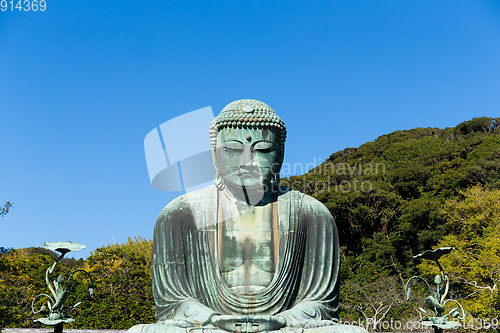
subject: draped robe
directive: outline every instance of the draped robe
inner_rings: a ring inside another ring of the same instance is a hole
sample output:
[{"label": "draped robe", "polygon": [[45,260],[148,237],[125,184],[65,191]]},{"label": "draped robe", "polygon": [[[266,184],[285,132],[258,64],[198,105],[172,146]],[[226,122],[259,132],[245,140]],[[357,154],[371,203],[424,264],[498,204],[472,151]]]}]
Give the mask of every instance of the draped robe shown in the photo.
[{"label": "draped robe", "polygon": [[[220,189],[212,185],[204,189],[188,193],[170,202],[160,213],[155,226],[152,265],[153,292],[156,305],[156,326],[191,327],[208,327],[212,316],[216,314],[229,315],[267,315],[284,317],[287,327],[297,327],[310,320],[328,320],[337,317],[340,261],[338,234],[334,220],[327,208],[314,198],[296,191],[282,188],[273,204],[277,207],[277,230],[273,230],[280,239],[275,273],[269,285],[261,290],[251,293],[238,292],[228,287],[222,277],[217,258],[217,229],[220,205]],[[149,330],[142,324],[141,332],[158,332],[158,328]],[[181,332],[162,328],[161,332]]]}]

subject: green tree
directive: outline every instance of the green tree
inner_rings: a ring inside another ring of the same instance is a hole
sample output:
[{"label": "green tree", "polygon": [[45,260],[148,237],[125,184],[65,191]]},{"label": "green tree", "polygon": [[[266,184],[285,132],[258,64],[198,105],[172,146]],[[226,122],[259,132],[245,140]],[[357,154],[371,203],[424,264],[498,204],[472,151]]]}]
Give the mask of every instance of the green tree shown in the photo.
[{"label": "green tree", "polygon": [[[54,262],[58,256],[55,252],[42,248],[31,247],[22,249],[6,249],[0,248],[0,327],[13,327],[17,328],[28,327],[35,327],[41,325],[33,322],[33,320],[45,316],[41,313],[36,315],[32,314],[31,307],[33,299],[38,295],[44,293],[50,294],[45,281],[45,275],[47,270]],[[77,260],[73,258],[66,258],[55,266],[55,271],[48,277],[53,279],[62,273],[67,279],[72,270],[81,268],[83,264],[83,259]],[[34,308],[39,309],[42,305],[46,305],[47,298],[37,298]],[[73,305],[70,299],[67,304]],[[78,286],[77,282],[71,285]]]},{"label": "green tree", "polygon": [[79,276],[81,283],[74,294],[74,301],[85,301],[75,315],[76,322],[71,328],[100,329],[127,329],[139,323],[154,323],[154,302],[152,292],[151,269],[152,241],[139,238],[133,240],[129,238],[128,242],[120,245],[114,244],[96,249],[87,259],[85,263],[85,268],[93,277],[95,284],[95,296],[91,298],[83,281],[89,282],[83,274]]},{"label": "green tree", "polygon": [[394,132],[380,137],[359,147],[342,150],[331,155],[328,160],[301,176],[293,176],[282,180],[283,184],[315,197],[327,207],[335,218],[338,227],[344,265],[348,266],[344,271],[353,276],[364,273],[367,263],[376,262],[388,275],[395,275],[404,280],[418,273],[412,256],[436,245],[445,235],[450,234],[452,226],[448,224],[442,208],[446,201],[459,195],[460,191],[479,184],[489,189],[500,189],[500,118],[481,117],[466,121],[453,128],[419,128]]},{"label": "green tree", "polygon": [[[466,121],[452,128],[420,128],[398,131],[378,137],[375,141],[366,143],[356,148],[348,148],[332,154],[328,160],[303,175],[282,179],[283,184],[313,196],[325,205],[333,215],[338,227],[342,260],[341,265],[341,281],[362,282],[373,274],[379,276],[395,276],[402,282],[419,273],[412,256],[434,247],[446,236],[457,234],[457,227],[450,223],[445,208],[446,202],[462,196],[461,192],[472,186],[482,185],[487,190],[500,190],[500,118],[481,117]],[[491,306],[498,309],[500,302],[494,291]],[[494,269],[487,270],[487,265],[482,265],[483,274],[495,273]],[[388,320],[392,314],[390,310],[386,316]],[[488,235],[495,235],[492,230]],[[494,284],[486,284],[493,288]]]},{"label": "green tree", "polygon": [[[27,250],[23,249],[12,249],[7,253],[0,254],[0,327],[34,327],[33,320],[39,317],[32,314],[31,309],[31,303],[35,296],[46,291],[45,276],[45,271],[53,262],[53,258],[47,254],[41,253],[34,254]],[[55,274],[60,273],[57,270]]]},{"label": "green tree", "polygon": [[[139,238],[134,240],[129,239],[127,243],[119,245],[115,244],[99,248],[90,255],[86,261],[67,258],[57,264],[50,278],[55,278],[62,273],[67,280],[72,271],[83,268],[91,274],[95,283],[95,297],[90,297],[88,289],[90,282],[86,274],[75,272],[69,285],[71,292],[66,304],[72,306],[79,302],[83,302],[71,315],[77,322],[64,326],[68,328],[84,328],[127,329],[136,324],[154,322],[154,303],[152,292],[150,267],[152,251],[152,241]],[[57,256],[54,252],[41,248],[27,248],[25,249],[9,249],[0,254],[0,327],[39,327],[40,323],[33,323],[34,319],[41,318],[42,314],[32,315],[31,305],[34,298],[41,293],[48,293],[45,278],[46,269],[52,265]],[[40,307],[46,299],[37,299],[36,310]]]},{"label": "green tree", "polygon": [[[454,246],[456,250],[441,258],[440,262],[453,284],[453,288],[459,291],[464,308],[477,318],[494,318],[500,316],[499,298],[500,270],[500,190],[488,190],[480,186],[475,186],[460,192],[460,197],[448,200],[443,209],[448,225],[452,228],[452,232],[440,241],[436,246]],[[424,275],[431,277],[438,273],[436,265],[428,261],[423,261],[418,267]]]},{"label": "green tree", "polygon": [[2,216],[2,217],[8,213],[10,208],[12,207],[12,203],[8,201],[7,202],[1,209],[0,212],[0,216]]}]

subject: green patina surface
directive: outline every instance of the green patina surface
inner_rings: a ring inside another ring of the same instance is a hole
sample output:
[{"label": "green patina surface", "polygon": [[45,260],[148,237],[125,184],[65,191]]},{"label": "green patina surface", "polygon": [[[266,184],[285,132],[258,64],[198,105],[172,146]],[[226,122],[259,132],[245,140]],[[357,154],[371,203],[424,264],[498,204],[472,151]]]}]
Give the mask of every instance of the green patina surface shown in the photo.
[{"label": "green patina surface", "polygon": [[283,162],[286,131],[284,123],[267,104],[254,100],[238,100],[226,106],[211,124],[210,133],[212,157],[217,174],[215,184],[201,190],[185,194],[168,204],[159,215],[155,226],[152,265],[152,276],[156,307],[157,324],[137,325],[130,329],[129,333],[183,333],[190,329],[202,328],[217,332],[295,331],[307,325],[307,332],[365,332],[359,327],[332,324],[331,319],[337,317],[339,277],[339,242],[335,222],[327,208],[314,198],[279,185],[279,172]]}]

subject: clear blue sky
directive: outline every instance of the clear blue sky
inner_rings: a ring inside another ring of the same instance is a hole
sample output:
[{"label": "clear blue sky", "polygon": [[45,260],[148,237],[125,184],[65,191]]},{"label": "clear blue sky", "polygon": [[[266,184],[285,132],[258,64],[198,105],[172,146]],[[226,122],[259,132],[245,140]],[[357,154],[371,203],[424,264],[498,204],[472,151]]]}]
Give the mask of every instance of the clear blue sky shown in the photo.
[{"label": "clear blue sky", "polygon": [[[150,130],[173,117],[210,105],[216,114],[229,102],[242,98],[255,98],[268,103],[284,120],[289,132],[285,161],[289,163],[314,163],[345,147],[356,147],[391,131],[421,127],[449,127],[478,116],[500,117],[500,1],[385,0],[343,1],[145,1],[47,0],[45,12],[0,11],[0,205],[10,200],[15,206],[8,215],[0,219],[0,246],[15,248],[37,246],[46,241],[75,241],[87,245],[90,250],[114,242],[121,243],[134,236],[152,237],[154,222],[161,209],[181,192],[160,192],[150,185],[144,154],[143,139]],[[81,250],[74,257],[88,257],[88,250]]]}]

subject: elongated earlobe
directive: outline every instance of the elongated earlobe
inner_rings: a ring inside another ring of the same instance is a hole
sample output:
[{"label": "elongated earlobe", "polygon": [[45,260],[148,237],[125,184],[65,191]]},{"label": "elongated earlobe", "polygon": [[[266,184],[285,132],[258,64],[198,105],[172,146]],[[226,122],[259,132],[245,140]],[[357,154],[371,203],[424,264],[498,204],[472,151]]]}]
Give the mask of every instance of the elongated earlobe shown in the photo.
[{"label": "elongated earlobe", "polygon": [[215,186],[219,188],[220,189],[221,189],[223,184],[222,179],[222,178],[219,173],[218,170],[216,170],[215,175],[214,182]]}]

